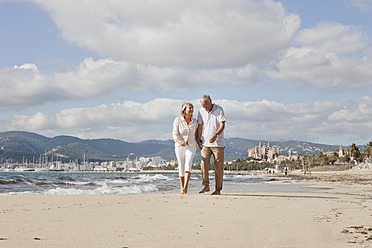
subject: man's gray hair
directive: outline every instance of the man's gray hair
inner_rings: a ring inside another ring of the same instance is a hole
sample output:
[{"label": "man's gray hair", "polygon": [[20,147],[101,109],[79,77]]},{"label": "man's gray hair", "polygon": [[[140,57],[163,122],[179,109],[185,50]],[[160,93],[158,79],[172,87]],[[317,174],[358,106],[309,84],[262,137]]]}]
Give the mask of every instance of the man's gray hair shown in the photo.
[{"label": "man's gray hair", "polygon": [[212,103],[212,101],[209,95],[203,95],[200,99],[201,102],[208,101],[210,103]]}]

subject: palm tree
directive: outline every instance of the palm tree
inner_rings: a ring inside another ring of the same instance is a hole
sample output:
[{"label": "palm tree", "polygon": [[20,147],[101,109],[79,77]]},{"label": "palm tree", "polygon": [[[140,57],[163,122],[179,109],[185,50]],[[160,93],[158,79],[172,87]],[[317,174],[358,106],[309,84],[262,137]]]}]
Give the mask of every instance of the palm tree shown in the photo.
[{"label": "palm tree", "polygon": [[320,165],[325,165],[329,163],[329,160],[327,154],[325,154],[323,150],[319,152],[317,156],[317,158],[319,162]]},{"label": "palm tree", "polygon": [[371,158],[372,156],[372,140],[370,141],[366,144],[367,146],[367,147],[364,152],[363,155],[364,158],[367,159]]},{"label": "palm tree", "polygon": [[353,143],[350,148],[350,150],[349,148],[350,154],[353,158],[353,160],[358,161],[356,162],[361,162],[362,158],[359,148],[357,147],[355,143]]},{"label": "palm tree", "polygon": [[351,158],[350,160],[350,155],[348,154],[346,154],[342,159],[343,162],[350,162]]},{"label": "palm tree", "polygon": [[337,152],[333,152],[330,159],[330,162],[333,164],[338,160],[339,156]]}]

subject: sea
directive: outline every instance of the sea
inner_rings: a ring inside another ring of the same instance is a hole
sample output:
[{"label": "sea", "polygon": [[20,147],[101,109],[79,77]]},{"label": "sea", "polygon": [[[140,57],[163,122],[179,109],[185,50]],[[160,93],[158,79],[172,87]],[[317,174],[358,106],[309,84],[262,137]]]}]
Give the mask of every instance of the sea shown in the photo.
[{"label": "sea", "polygon": [[[180,191],[180,186],[178,174],[126,173],[62,173],[57,172],[49,173],[24,172],[16,173],[0,172],[0,195],[71,195],[94,194],[133,194],[156,193],[176,193]],[[237,193],[252,192],[294,191],[306,191],[306,185],[294,184],[297,186],[291,186],[291,179],[267,177],[260,175],[224,175],[223,189],[222,192],[233,192]],[[202,179],[200,174],[191,174],[188,193],[198,193],[202,188]],[[213,191],[214,185],[214,176],[210,174],[210,186]]]}]

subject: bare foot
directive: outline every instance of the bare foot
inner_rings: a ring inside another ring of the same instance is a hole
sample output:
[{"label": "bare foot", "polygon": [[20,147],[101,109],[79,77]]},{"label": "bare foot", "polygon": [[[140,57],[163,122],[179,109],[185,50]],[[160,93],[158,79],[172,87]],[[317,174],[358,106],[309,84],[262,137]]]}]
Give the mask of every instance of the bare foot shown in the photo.
[{"label": "bare foot", "polygon": [[211,191],[210,190],[209,186],[205,186],[199,193],[203,193]]},{"label": "bare foot", "polygon": [[184,187],[183,189],[182,187],[179,193],[180,194],[185,194],[184,190],[185,191]]},{"label": "bare foot", "polygon": [[221,195],[220,191],[217,191],[217,190],[213,192],[212,195]]},{"label": "bare foot", "polygon": [[183,194],[187,194],[187,189],[183,189],[182,193],[183,191]]}]

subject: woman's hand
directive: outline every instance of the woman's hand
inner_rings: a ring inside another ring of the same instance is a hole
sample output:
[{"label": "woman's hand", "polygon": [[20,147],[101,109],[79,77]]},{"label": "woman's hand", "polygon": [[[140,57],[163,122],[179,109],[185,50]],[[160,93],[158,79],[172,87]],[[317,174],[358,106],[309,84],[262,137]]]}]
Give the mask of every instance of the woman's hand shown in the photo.
[{"label": "woman's hand", "polygon": [[181,145],[181,146],[185,146],[186,145],[184,141],[179,139],[178,139],[175,141]]}]

